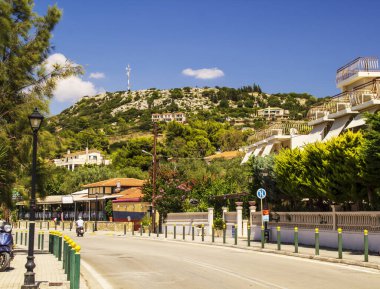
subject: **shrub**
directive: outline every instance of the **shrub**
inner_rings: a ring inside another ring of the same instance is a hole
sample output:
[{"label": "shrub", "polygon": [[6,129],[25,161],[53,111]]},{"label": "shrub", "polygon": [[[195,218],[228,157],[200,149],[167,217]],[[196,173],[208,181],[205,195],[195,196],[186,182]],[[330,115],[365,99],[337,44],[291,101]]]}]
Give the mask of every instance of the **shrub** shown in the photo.
[{"label": "shrub", "polygon": [[214,228],[220,230],[222,230],[224,225],[225,225],[225,223],[223,219],[221,218],[216,218],[214,221]]}]

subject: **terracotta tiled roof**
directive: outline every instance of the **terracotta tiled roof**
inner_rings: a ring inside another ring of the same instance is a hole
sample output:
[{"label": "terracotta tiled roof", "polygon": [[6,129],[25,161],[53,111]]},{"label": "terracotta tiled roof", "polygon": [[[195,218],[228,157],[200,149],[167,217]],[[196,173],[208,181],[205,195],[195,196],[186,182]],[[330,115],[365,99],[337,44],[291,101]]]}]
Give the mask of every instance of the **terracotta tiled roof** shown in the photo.
[{"label": "terracotta tiled roof", "polygon": [[227,151],[225,152],[224,152],[212,155],[204,158],[206,160],[211,160],[220,158],[229,159],[230,159],[243,156],[244,154],[243,152],[239,151]]},{"label": "terracotta tiled roof", "polygon": [[94,183],[84,185],[83,187],[85,188],[102,187],[115,187],[117,186],[117,182],[120,182],[121,187],[141,187],[144,185],[145,181],[146,180],[142,180],[133,178],[112,178],[114,179],[110,179]]},{"label": "terracotta tiled roof", "polygon": [[140,187],[136,188],[132,188],[121,191],[118,195],[124,195],[121,197],[117,199],[120,199],[137,198],[142,198],[144,196],[142,192],[142,188]]}]

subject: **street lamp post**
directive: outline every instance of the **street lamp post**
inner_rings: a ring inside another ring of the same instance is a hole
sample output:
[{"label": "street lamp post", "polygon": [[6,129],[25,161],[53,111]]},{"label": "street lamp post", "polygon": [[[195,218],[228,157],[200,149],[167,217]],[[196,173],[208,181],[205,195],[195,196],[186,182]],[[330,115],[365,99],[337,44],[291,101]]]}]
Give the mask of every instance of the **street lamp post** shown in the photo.
[{"label": "street lamp post", "polygon": [[37,151],[37,133],[41,126],[42,122],[44,118],[39,112],[36,107],[32,114],[28,117],[29,119],[33,134],[33,142],[32,165],[32,172],[31,193],[29,213],[29,235],[28,252],[27,261],[25,265],[27,271],[24,275],[24,285],[20,288],[24,289],[31,288],[38,288],[38,284],[36,284],[35,279],[35,274],[33,270],[36,266],[34,262],[34,243],[35,223],[35,219],[36,199],[35,195],[36,191],[36,173]]}]

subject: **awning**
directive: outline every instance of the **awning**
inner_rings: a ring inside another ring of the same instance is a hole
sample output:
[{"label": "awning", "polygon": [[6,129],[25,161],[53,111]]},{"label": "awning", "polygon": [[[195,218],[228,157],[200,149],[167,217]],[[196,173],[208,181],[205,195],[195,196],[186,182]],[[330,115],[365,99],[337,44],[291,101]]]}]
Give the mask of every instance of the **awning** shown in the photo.
[{"label": "awning", "polygon": [[270,154],[274,145],[274,143],[271,143],[267,144],[263,151],[262,156],[265,156]]},{"label": "awning", "polygon": [[252,149],[251,151],[248,151],[245,155],[241,163],[242,164],[246,163],[249,159],[250,157],[253,153]]},{"label": "awning", "polygon": [[365,113],[375,113],[378,108],[376,107],[374,108],[372,108],[366,111],[364,111],[355,116],[353,120],[349,123],[345,129],[345,130],[361,126],[365,125],[366,122],[365,117]]},{"label": "awning", "polygon": [[331,128],[323,140],[323,141],[327,141],[334,137],[338,136],[342,131],[349,120],[351,116],[352,115],[348,115],[346,116],[345,116],[335,120]]},{"label": "awning", "polygon": [[74,202],[87,202],[91,201],[111,199],[121,197],[123,196],[118,194],[119,195],[113,194],[115,195],[105,195],[101,197],[96,198],[92,197],[90,198],[86,196],[83,196],[80,198],[75,199],[74,197]]}]

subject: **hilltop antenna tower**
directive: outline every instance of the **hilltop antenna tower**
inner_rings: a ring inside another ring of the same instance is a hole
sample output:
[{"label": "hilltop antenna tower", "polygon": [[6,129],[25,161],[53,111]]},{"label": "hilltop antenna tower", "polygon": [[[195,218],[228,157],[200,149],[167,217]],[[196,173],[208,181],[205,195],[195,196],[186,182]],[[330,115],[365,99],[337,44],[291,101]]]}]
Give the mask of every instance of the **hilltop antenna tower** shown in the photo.
[{"label": "hilltop antenna tower", "polygon": [[128,66],[126,68],[127,74],[127,78],[128,92],[130,92],[130,75],[131,69],[129,63]]}]

